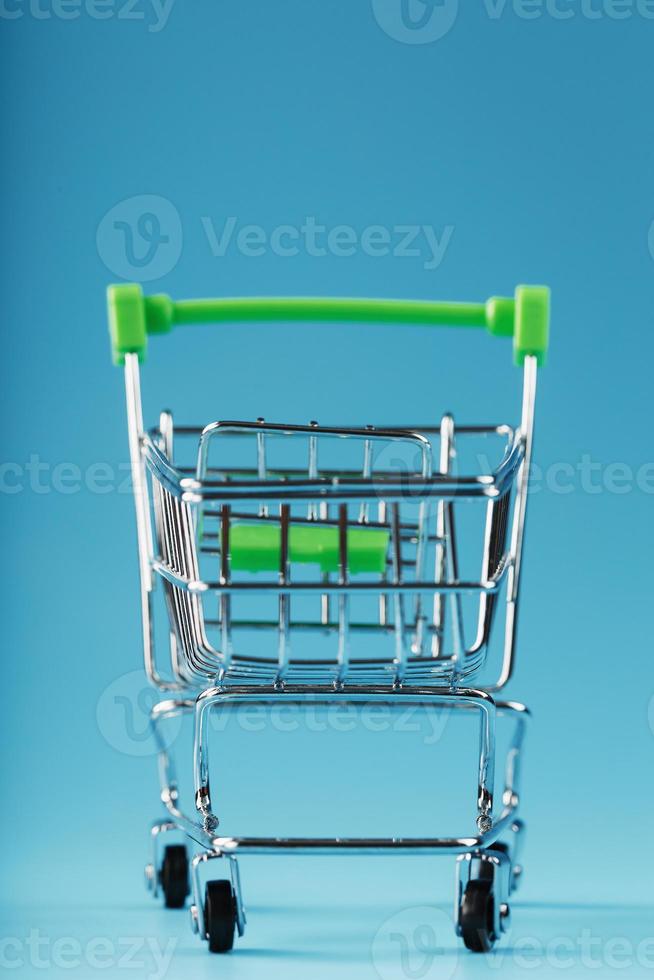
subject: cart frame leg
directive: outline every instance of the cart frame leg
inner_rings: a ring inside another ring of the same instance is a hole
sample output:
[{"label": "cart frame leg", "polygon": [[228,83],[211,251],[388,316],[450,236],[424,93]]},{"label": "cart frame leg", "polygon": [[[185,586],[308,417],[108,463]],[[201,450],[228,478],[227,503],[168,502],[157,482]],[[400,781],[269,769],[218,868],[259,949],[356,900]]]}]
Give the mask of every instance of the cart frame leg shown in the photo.
[{"label": "cart frame leg", "polygon": [[[461,935],[461,900],[468,881],[478,877],[492,881],[494,897],[493,941],[508,929],[510,917],[509,897],[517,886],[522,869],[521,860],[524,824],[517,818],[522,751],[530,712],[519,702],[495,701],[486,693],[469,690],[459,692],[406,689],[401,694],[387,689],[355,694],[346,691],[318,690],[263,691],[254,688],[238,691],[217,688],[203,693],[196,699],[160,701],[152,710],[151,720],[160,750],[159,761],[162,799],[171,818],[155,822],[151,831],[153,862],[158,863],[158,836],[172,830],[180,831],[203,849],[191,860],[192,929],[207,939],[200,869],[211,861],[221,859],[229,861],[229,875],[235,899],[235,922],[239,936],[243,936],[246,919],[237,857],[244,853],[311,855],[340,853],[361,854],[450,854],[457,857],[455,931]],[[208,784],[207,718],[209,709],[219,703],[226,710],[241,701],[278,704],[284,695],[288,701],[383,701],[397,706],[412,698],[414,703],[432,703],[440,698],[444,710],[462,708],[481,711],[478,804],[478,825],[491,825],[472,836],[453,838],[273,838],[219,837],[206,829],[218,823],[212,808]],[[195,786],[205,791],[197,794],[202,823],[180,810],[172,755],[159,730],[161,723],[181,713],[194,717],[196,777],[207,778]],[[493,817],[491,791],[495,757],[495,721],[497,715],[510,717],[514,727],[505,762],[504,787],[501,797],[502,810]]]},{"label": "cart frame leg", "polygon": [[456,936],[462,936],[461,921],[461,908],[463,896],[466,886],[470,880],[487,877],[491,879],[495,898],[494,905],[494,919],[493,930],[495,938],[499,939],[502,933],[507,931],[510,923],[510,912],[509,899],[512,888],[512,861],[510,856],[502,851],[491,847],[480,849],[458,855],[456,863],[456,883],[454,917]]},{"label": "cart frame leg", "polygon": [[157,899],[160,893],[159,870],[160,863],[159,844],[159,838],[162,834],[173,831],[179,832],[179,828],[177,824],[169,819],[162,819],[153,822],[150,831],[150,861],[145,867],[145,877],[146,887],[150,892],[153,898]]},{"label": "cart frame leg", "polygon": [[258,704],[280,704],[284,699],[288,703],[331,703],[335,701],[366,703],[376,701],[399,707],[408,702],[420,704],[440,704],[445,709],[467,708],[480,711],[477,800],[477,830],[484,835],[493,827],[493,794],[496,747],[496,705],[491,695],[484,691],[472,689],[457,690],[407,687],[392,691],[374,688],[339,689],[314,687],[308,688],[264,689],[215,687],[204,691],[198,696],[195,705],[194,745],[193,749],[195,804],[202,819],[205,832],[212,835],[220,823],[212,807],[209,768],[209,746],[208,718],[210,709],[221,706],[226,708],[242,702]]},{"label": "cart frame leg", "polygon": [[246,923],[246,914],[243,901],[239,865],[235,856],[208,850],[195,855],[191,863],[192,903],[190,910],[192,930],[203,939],[207,939],[207,929],[204,916],[204,906],[200,868],[212,860],[227,860],[229,867],[229,875],[236,902],[236,924],[239,937],[244,935]]}]

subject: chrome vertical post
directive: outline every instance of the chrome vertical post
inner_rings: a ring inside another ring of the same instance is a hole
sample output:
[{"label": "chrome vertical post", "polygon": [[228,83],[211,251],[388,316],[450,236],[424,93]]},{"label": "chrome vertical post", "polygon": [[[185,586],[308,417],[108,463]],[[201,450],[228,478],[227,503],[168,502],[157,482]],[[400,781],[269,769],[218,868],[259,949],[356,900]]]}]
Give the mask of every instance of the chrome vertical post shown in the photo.
[{"label": "chrome vertical post", "polygon": [[144,432],[138,355],[129,353],[125,355],[124,372],[130,463],[136,516],[141,592],[141,613],[145,671],[150,682],[161,690],[176,691],[182,689],[184,685],[163,680],[156,669],[154,647],[154,634],[151,604],[151,596],[154,585],[151,565],[153,553],[153,544],[148,487],[145,466],[141,449]]},{"label": "chrome vertical post", "polygon": [[497,691],[504,687],[511,677],[513,672],[520,585],[521,562],[524,539],[528,488],[532,453],[537,383],[537,358],[531,354],[525,357],[523,371],[523,394],[520,433],[524,448],[524,457],[517,477],[511,536],[511,560],[507,575],[507,601],[505,634],[503,660],[500,676],[495,684],[486,688],[491,691]]}]

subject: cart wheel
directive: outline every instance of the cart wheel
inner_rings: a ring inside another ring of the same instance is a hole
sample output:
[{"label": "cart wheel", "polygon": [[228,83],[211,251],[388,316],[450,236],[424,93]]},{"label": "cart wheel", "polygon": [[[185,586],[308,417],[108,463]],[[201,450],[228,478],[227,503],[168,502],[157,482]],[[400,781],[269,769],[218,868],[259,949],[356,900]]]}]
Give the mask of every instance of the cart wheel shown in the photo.
[{"label": "cart wheel", "polygon": [[208,881],[205,890],[204,918],[210,953],[224,953],[230,951],[233,946],[236,921],[236,904],[231,882],[227,880]]},{"label": "cart wheel", "polygon": [[165,908],[182,908],[189,893],[189,865],[187,851],[185,845],[167,845],[165,849],[160,874],[160,882],[164,897]]},{"label": "cart wheel", "polygon": [[492,882],[486,879],[477,880],[473,879],[469,881],[465,889],[460,911],[460,917],[461,935],[466,948],[474,952],[489,952],[492,948],[496,939],[494,932],[494,898],[492,888]]}]

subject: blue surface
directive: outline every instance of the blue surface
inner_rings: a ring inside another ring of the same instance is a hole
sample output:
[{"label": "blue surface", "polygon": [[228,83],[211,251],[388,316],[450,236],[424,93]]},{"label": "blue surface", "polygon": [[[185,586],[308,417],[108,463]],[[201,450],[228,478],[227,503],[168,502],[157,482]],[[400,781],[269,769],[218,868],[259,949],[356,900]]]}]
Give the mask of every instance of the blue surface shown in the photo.
[{"label": "blue surface", "polygon": [[[3,934],[15,940],[3,949],[4,964],[13,965],[15,974],[25,978],[103,975],[112,978],[131,975],[148,980],[180,980],[220,976],[229,978],[283,976],[295,980],[332,978],[335,974],[367,980],[408,980],[416,976],[430,980],[461,980],[491,976],[514,977],[534,976],[540,980],[563,976],[608,978],[621,975],[638,980],[651,976],[654,960],[650,908],[538,903],[521,905],[515,910],[519,920],[487,959],[462,950],[453,936],[451,906],[435,903],[426,875],[388,894],[386,901],[354,880],[351,861],[337,869],[349,881],[345,898],[332,891],[322,897],[315,883],[296,873],[283,874],[283,883],[294,888],[295,900],[282,901],[276,888],[259,889],[266,904],[251,907],[247,932],[235,953],[219,958],[210,956],[189,930],[186,913],[127,903],[45,910],[37,906],[2,919]],[[387,893],[387,887],[377,875],[377,886]]]},{"label": "blue surface", "polygon": [[[102,21],[81,6],[76,17],[36,16],[33,7],[5,4],[0,35],[3,119],[3,406],[3,542],[9,579],[4,591],[3,812],[5,850],[1,888],[10,907],[4,936],[22,936],[41,920],[54,937],[150,935],[166,940],[170,918],[148,906],[140,886],[147,824],[156,814],[157,776],[140,717],[148,698],[137,675],[140,653],[133,515],[124,476],[127,454],[120,375],[109,366],[103,293],[107,282],[129,276],[177,296],[296,293],[481,299],[522,282],[546,282],[554,289],[553,345],[539,396],[536,459],[544,474],[531,501],[518,671],[509,693],[530,703],[536,715],[526,758],[524,815],[529,825],[528,868],[515,928],[542,941],[591,927],[603,938],[651,936],[651,916],[613,907],[651,901],[652,760],[654,716],[649,628],[652,588],[651,364],[654,347],[654,208],[651,110],[653,22],[641,5],[593,4],[570,3],[571,19],[520,16],[515,5],[464,5],[447,32],[452,1],[425,18],[423,34],[399,19],[400,3],[216,3],[172,4],[165,25],[144,2],[133,8],[146,19],[129,19],[110,4]],[[170,404],[180,419],[239,418],[344,423],[428,420],[451,408],[462,421],[516,418],[517,382],[505,343],[424,329],[314,328],[260,326],[188,331],[153,343],[145,381],[149,417]],[[344,863],[310,862],[297,871],[253,859],[247,876],[253,952],[229,961],[230,975],[281,974],[370,976],[372,937],[389,915],[430,901],[432,880],[422,865],[373,861],[350,872]],[[245,814],[254,832],[332,819],[367,827],[368,815],[402,828],[418,818],[437,831],[454,763],[427,770],[424,742],[380,741],[373,771],[348,767],[351,746],[332,739],[317,767],[318,738],[288,739],[286,766],[261,765],[261,747],[240,730],[223,736],[235,825]],[[205,963],[182,921],[173,977]],[[447,902],[453,870],[441,861],[433,870],[433,899]],[[373,253],[398,248],[404,225],[421,226],[409,255]],[[461,955],[457,977],[484,970]],[[120,716],[102,713],[117,694]]]}]

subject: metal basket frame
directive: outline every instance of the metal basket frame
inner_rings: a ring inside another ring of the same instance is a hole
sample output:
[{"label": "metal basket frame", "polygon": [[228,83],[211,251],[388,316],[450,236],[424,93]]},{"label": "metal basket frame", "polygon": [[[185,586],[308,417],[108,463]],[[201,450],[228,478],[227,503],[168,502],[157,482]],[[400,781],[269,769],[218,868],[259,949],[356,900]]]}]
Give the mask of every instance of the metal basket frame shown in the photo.
[{"label": "metal basket frame", "polygon": [[[466,885],[473,877],[492,877],[496,896],[493,927],[496,938],[506,931],[510,923],[509,902],[523,874],[524,824],[519,818],[522,753],[530,711],[517,701],[496,701],[490,694],[477,690],[460,690],[406,688],[393,692],[384,689],[360,688],[350,695],[333,689],[273,689],[232,686],[205,690],[197,699],[163,699],[151,709],[151,727],[158,751],[161,797],[169,817],[151,824],[151,859],[146,868],[146,881],[155,898],[158,894],[159,840],[162,834],[182,833],[201,848],[191,861],[191,920],[193,931],[206,939],[201,870],[217,859],[225,866],[235,895],[236,925],[239,937],[245,933],[246,917],[238,858],[247,854],[310,856],[337,854],[427,856],[456,855],[456,881],[454,911],[455,932],[461,936],[461,902]],[[242,703],[261,706],[279,702],[280,696],[287,703],[380,703],[396,709],[411,704],[436,706],[443,711],[466,711],[479,717],[479,748],[476,796],[476,831],[458,837],[322,838],[233,837],[218,834],[219,821],[212,808],[209,778],[208,739],[198,737],[198,730],[205,731],[210,710],[230,711]],[[199,819],[190,815],[180,799],[175,762],[164,732],[167,721],[180,716],[193,717],[195,726],[194,752],[195,804]],[[493,792],[496,754],[496,721],[511,725],[510,740],[505,758],[501,808],[497,814]]]},{"label": "metal basket frame", "polygon": [[[533,436],[537,367],[535,357],[524,358],[521,424],[515,430],[508,426],[456,426],[450,414],[443,417],[439,429],[365,429],[218,421],[204,428],[180,427],[175,434],[171,413],[162,413],[157,430],[144,431],[137,356],[128,354],[124,360],[132,473],[135,496],[141,578],[145,667],[149,680],[163,691],[182,691],[214,683],[387,684],[391,687],[411,683],[458,686],[483,668],[501,588],[505,588],[504,650],[498,678],[483,689],[497,692],[506,684],[513,670],[528,478]],[[257,505],[257,520],[276,520],[281,526],[281,564],[277,577],[237,582],[230,572],[228,543],[232,516],[253,519],[253,513],[239,514],[239,507]],[[234,595],[257,592],[278,597],[278,617],[267,625],[278,633],[277,658],[240,657],[232,642],[231,600]],[[339,530],[340,566],[337,575],[294,582],[288,558],[288,528],[299,521],[334,524]],[[372,524],[390,529],[392,566],[383,581],[358,580],[348,575],[347,550],[348,527]],[[374,593],[379,596],[379,631],[395,634],[394,656],[383,659],[357,659],[350,652],[349,596]],[[303,622],[300,627],[337,634],[337,652],[330,662],[291,659],[291,599],[294,594],[321,596],[321,611],[313,623]],[[454,514],[456,502],[466,500],[487,500],[481,578],[469,581],[459,580]],[[492,474],[457,476],[450,472],[455,438],[472,434],[495,434],[506,438],[504,455]],[[210,441],[230,435],[250,435],[256,442],[257,465],[251,472],[222,470],[219,479],[207,466]],[[273,434],[305,439],[308,445],[307,472],[269,476],[265,464],[266,439]],[[369,462],[374,442],[412,441],[422,453],[419,472],[408,475],[372,472]],[[362,471],[325,474],[318,469],[318,448],[322,437],[357,439],[364,445]],[[152,603],[157,581],[163,584],[171,628],[170,658],[173,679],[162,676],[156,664]],[[228,546],[213,551],[220,560],[218,580],[203,581],[197,556],[204,544],[198,530],[211,515],[218,520],[220,530],[212,533]],[[194,473],[172,464],[174,435],[198,438],[198,463]],[[477,632],[473,643],[466,646],[461,627],[460,596],[473,594],[479,597]],[[203,598],[215,597],[218,617],[210,623],[220,629],[220,648],[208,641]],[[455,648],[448,654],[439,647],[449,597]],[[414,576],[407,577],[403,543],[409,534],[415,543]],[[440,435],[440,458],[437,472],[432,472],[431,449],[424,432]],[[407,499],[420,506],[418,520],[413,526],[402,520],[402,506]],[[437,557],[433,578],[424,574],[424,553],[431,542]],[[406,616],[406,596],[414,600],[415,612],[411,621]],[[299,518],[290,508],[304,501],[307,514]],[[427,615],[427,599],[433,602],[431,617]],[[370,519],[375,507],[378,521]],[[332,616],[332,599],[338,616]]]}]

